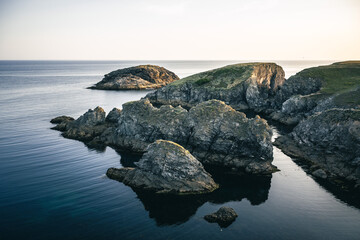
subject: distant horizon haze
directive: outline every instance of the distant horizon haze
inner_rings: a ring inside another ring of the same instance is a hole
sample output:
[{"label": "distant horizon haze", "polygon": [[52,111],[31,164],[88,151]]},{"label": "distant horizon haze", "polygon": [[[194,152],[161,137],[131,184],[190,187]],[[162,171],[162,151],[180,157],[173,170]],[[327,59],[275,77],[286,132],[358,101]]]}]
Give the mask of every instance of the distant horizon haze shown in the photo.
[{"label": "distant horizon haze", "polygon": [[108,0],[104,1],[94,0],[60,0],[43,1],[39,0],[0,0],[0,60],[96,60],[103,61],[160,60],[190,61],[195,60],[212,60],[216,61],[242,59],[250,61],[283,60],[326,60],[343,61],[360,59],[360,0],[296,0],[292,1],[280,0],[224,0],[220,2],[213,0],[184,1],[160,0]]}]

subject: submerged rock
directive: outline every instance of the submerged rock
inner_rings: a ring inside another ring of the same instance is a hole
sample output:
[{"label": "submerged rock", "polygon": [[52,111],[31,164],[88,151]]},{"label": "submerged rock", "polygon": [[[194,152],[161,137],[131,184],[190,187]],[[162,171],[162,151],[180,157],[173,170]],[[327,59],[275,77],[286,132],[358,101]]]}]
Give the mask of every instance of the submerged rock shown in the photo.
[{"label": "submerged rock", "polygon": [[125,168],[121,169],[111,168],[106,173],[108,177],[122,182],[125,184],[137,189],[150,190],[159,193],[188,194],[194,194],[211,192],[219,187],[218,186],[211,177],[210,173],[207,173],[200,162],[185,149],[181,146],[171,141],[157,140],[157,141],[149,145],[145,153],[139,162],[135,163],[138,168]]},{"label": "submerged rock", "polygon": [[106,74],[102,80],[90,88],[92,89],[113,90],[129,90],[150,89],[159,88],[164,86],[174,81],[179,79],[177,75],[170,71],[162,67],[157,66],[153,65],[141,65],[139,66],[121,69]]},{"label": "submerged rock", "polygon": [[165,87],[147,95],[151,102],[158,104],[164,104],[181,105],[186,107],[190,107],[202,102],[213,99],[217,99],[225,102],[238,110],[251,108],[252,109],[259,109],[268,108],[271,104],[271,100],[275,94],[285,81],[283,68],[273,63],[246,63],[231,65],[190,76],[172,83]]},{"label": "submerged rock", "polygon": [[229,207],[221,207],[218,211],[208,215],[204,216],[204,219],[209,222],[213,223],[214,222],[218,223],[220,227],[226,227],[230,225],[231,223],[235,221],[235,220],[238,216],[234,209]]}]

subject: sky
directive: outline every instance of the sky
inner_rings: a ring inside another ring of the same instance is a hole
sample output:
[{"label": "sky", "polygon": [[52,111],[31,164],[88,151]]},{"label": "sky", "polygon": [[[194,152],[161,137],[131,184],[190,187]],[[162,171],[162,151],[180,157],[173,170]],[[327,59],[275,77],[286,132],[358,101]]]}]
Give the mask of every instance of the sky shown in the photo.
[{"label": "sky", "polygon": [[360,0],[197,0],[37,0],[0,0],[0,60],[356,60],[360,59]]}]

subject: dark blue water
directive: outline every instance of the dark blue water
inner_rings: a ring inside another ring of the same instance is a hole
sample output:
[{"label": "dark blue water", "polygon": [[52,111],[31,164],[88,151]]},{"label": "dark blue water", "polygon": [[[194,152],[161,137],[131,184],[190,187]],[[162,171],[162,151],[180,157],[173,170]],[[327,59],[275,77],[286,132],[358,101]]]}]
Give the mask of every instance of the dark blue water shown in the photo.
[{"label": "dark blue water", "polygon": [[[216,174],[216,179],[222,186],[219,191],[204,196],[179,198],[169,197],[159,197],[135,192],[124,184],[105,178],[105,172],[110,167],[119,167],[128,163],[132,159],[125,155],[121,156],[110,147],[103,152],[88,149],[82,142],[62,138],[59,132],[51,130],[49,120],[55,116],[64,115],[79,116],[88,109],[101,105],[107,112],[114,107],[121,107],[124,102],[140,99],[147,91],[130,91],[122,92],[89,90],[85,88],[100,80],[105,73],[115,69],[141,64],[149,63],[161,65],[175,72],[181,77],[234,62],[202,61],[173,61],[169,62],[143,61],[90,61],[65,62],[53,61],[0,61],[0,239],[220,239],[360,239],[360,210],[354,205],[328,191],[316,182],[288,157],[274,147],[274,163],[281,171],[276,173],[270,178],[229,178]],[[239,216],[233,224],[224,229],[203,220],[203,216],[225,205],[235,208]],[[306,67],[330,63],[328,62],[298,62],[280,61],[288,76]]]}]

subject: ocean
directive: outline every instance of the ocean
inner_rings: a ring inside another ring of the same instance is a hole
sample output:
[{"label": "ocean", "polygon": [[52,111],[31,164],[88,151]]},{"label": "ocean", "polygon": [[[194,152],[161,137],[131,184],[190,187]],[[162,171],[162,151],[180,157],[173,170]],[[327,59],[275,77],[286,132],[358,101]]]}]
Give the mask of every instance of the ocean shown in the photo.
[{"label": "ocean", "polygon": [[[121,108],[122,104],[129,101],[138,100],[150,91],[112,91],[90,90],[86,88],[101,80],[103,75],[116,69],[142,64],[156,64],[164,67],[183,77],[199,72],[234,63],[247,61],[0,61],[0,239],[178,239],[360,239],[360,203],[316,181],[305,173],[301,167],[274,146],[274,163],[281,171],[274,173],[271,178],[236,178],[218,177],[223,188],[210,196],[178,198],[174,197],[158,197],[134,192],[131,188],[105,177],[106,170],[110,167],[120,167],[132,161],[130,156],[122,155],[109,147],[102,151],[87,148],[83,143],[61,137],[59,132],[49,129],[53,126],[49,121],[56,116],[68,115],[76,118],[88,110],[100,105],[107,113],[114,107]],[[235,222],[225,229],[205,221],[202,217],[217,210],[222,206],[231,206],[239,215]],[[274,61],[285,69],[286,78],[307,67],[329,64],[331,61]],[[275,137],[282,132],[272,125]]]}]

